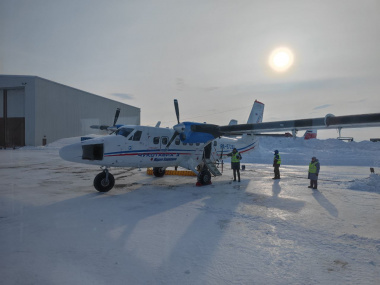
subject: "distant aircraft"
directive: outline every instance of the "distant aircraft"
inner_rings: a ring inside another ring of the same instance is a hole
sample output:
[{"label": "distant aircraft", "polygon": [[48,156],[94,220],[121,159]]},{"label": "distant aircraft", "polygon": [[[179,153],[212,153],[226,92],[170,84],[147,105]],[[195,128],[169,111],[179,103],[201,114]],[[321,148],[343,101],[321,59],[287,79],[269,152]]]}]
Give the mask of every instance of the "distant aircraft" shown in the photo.
[{"label": "distant aircraft", "polygon": [[367,127],[380,125],[380,113],[334,117],[331,113],[322,118],[269,122],[262,123],[264,108],[264,104],[256,100],[253,105],[247,124],[238,124],[234,121],[228,125],[222,126],[212,124],[191,122],[180,122],[178,100],[173,100],[178,124],[171,129],[167,128],[160,128],[158,123],[155,127],[132,125],[116,125],[120,110],[116,111],[113,126],[91,126],[95,128],[112,131],[112,135],[87,139],[80,142],[63,147],[60,151],[60,157],[68,161],[101,166],[102,170],[94,179],[94,187],[101,192],[106,192],[112,189],[115,183],[114,177],[109,171],[109,167],[134,167],[138,168],[153,167],[153,174],[157,177],[164,176],[166,167],[182,167],[190,170],[197,174],[198,183],[206,185],[211,183],[211,176],[217,176],[221,175],[215,164],[219,160],[223,158],[235,148],[241,153],[246,153],[258,147],[258,135],[267,132],[291,131],[295,133],[300,130]]}]

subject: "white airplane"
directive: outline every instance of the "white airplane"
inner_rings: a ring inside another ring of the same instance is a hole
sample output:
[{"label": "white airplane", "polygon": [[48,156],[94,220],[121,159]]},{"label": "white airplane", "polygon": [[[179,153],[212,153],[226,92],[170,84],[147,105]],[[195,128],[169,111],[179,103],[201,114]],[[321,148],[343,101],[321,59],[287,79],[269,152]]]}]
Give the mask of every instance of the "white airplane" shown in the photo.
[{"label": "white airplane", "polygon": [[153,174],[157,177],[163,177],[166,167],[182,167],[190,170],[197,174],[198,183],[206,185],[211,183],[211,176],[217,176],[222,175],[214,164],[220,159],[224,157],[235,148],[241,153],[245,153],[257,148],[259,142],[257,135],[266,132],[276,132],[289,130],[295,133],[299,130],[365,127],[380,125],[380,113],[334,117],[331,113],[322,118],[294,120],[262,123],[264,104],[256,100],[253,105],[247,124],[239,124],[235,121],[225,126],[220,126],[211,124],[190,122],[180,122],[178,101],[174,99],[174,103],[178,124],[171,128],[160,128],[158,124],[154,127],[135,125],[116,125],[120,110],[117,109],[113,126],[91,126],[99,129],[112,131],[112,135],[88,139],[61,148],[60,153],[61,158],[68,161],[101,166],[102,170],[94,179],[94,188],[100,192],[106,192],[112,189],[115,183],[114,177],[109,171],[109,167],[133,167],[140,168],[153,167]]}]

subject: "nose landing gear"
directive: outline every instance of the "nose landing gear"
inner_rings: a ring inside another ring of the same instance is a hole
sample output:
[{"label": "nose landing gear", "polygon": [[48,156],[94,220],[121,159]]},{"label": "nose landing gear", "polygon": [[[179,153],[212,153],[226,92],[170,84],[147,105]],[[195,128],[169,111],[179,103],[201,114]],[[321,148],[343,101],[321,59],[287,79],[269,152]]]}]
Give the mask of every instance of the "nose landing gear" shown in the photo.
[{"label": "nose landing gear", "polygon": [[211,174],[207,167],[204,167],[199,173],[197,177],[197,181],[196,185],[198,186],[207,185],[211,184]]},{"label": "nose landing gear", "polygon": [[114,186],[115,182],[114,176],[110,173],[109,172],[107,168],[105,168],[102,172],[97,175],[94,180],[94,186],[97,191],[102,192],[107,192],[111,190]]}]

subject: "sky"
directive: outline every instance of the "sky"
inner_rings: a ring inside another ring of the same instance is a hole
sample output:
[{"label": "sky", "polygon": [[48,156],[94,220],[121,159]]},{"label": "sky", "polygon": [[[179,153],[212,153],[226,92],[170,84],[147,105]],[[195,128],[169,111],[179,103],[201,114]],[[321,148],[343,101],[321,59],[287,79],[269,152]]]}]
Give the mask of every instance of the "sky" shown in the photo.
[{"label": "sky", "polygon": [[[0,74],[37,76],[141,108],[141,124],[154,125],[161,120],[161,126],[172,127],[176,122],[173,100],[178,98],[181,121],[205,122],[224,125],[233,119],[245,124],[255,98],[265,104],[264,121],[272,121],[322,117],[331,112],[335,116],[380,112],[380,58],[378,54],[380,43],[380,2],[375,0],[269,1],[162,0],[107,1],[1,0],[0,7]],[[294,63],[287,71],[279,73],[269,68],[268,59],[272,51],[279,47],[286,47],[293,51]],[[352,136],[357,140],[380,137],[380,128],[342,130],[342,136]],[[318,138],[329,138],[338,136],[336,130],[318,131]]]}]

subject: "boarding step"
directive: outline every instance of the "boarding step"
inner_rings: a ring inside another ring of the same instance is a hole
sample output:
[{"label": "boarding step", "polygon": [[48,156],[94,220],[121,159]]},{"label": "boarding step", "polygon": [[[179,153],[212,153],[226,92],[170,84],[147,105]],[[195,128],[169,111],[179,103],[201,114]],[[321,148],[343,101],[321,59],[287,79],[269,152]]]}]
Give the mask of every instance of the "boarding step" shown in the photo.
[{"label": "boarding step", "polygon": [[207,167],[211,173],[215,176],[220,176],[222,175],[219,171],[214,163],[209,159],[204,159],[204,162]]}]

